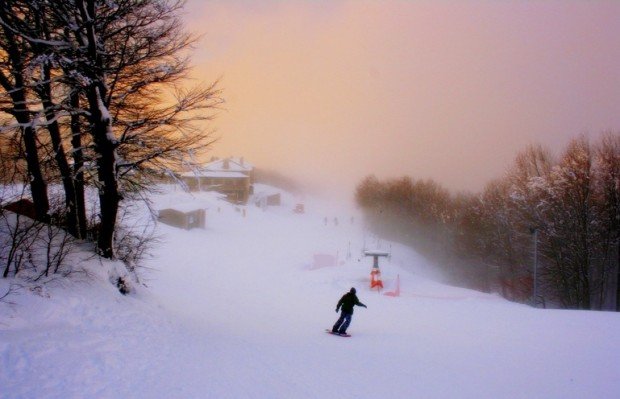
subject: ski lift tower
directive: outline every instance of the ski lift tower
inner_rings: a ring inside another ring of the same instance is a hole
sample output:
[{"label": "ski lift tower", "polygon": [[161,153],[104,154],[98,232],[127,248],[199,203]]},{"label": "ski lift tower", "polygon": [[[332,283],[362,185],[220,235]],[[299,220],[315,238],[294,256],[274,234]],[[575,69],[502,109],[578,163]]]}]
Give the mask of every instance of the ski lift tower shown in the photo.
[{"label": "ski lift tower", "polygon": [[364,250],[364,256],[373,256],[373,267],[371,271],[371,278],[370,287],[371,289],[376,288],[380,290],[384,287],[381,279],[381,275],[379,267],[379,257],[388,257],[391,255],[387,252],[378,250]]}]

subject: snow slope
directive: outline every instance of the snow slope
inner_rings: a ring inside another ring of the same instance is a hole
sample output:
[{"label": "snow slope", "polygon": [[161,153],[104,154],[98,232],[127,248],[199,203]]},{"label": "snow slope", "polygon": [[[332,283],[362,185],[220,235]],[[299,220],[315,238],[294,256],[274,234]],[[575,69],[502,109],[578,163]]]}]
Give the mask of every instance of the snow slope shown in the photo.
[{"label": "snow slope", "polygon": [[[106,272],[98,272],[86,282],[75,280],[45,287],[36,293],[26,290],[11,298],[15,305],[0,304],[0,398],[484,398],[620,398],[620,315],[616,313],[542,310],[507,302],[498,297],[433,282],[432,266],[406,247],[379,241],[364,232],[358,216],[343,208],[306,200],[306,214],[291,213],[296,200],[284,194],[282,206],[263,210],[252,205],[239,209],[206,192],[192,195],[172,190],[153,199],[157,209],[178,205],[207,209],[207,229],[184,231],[160,223],[157,228],[161,240],[141,277],[148,287],[124,297],[108,282]],[[349,331],[353,338],[334,337],[323,332],[336,321],[335,303],[353,285],[368,309],[357,308]],[[360,256],[363,248],[392,251],[391,260],[380,260],[386,291],[393,290],[396,276],[400,275],[401,297],[389,297],[368,289],[372,259]],[[335,266],[315,267],[313,257],[318,253],[338,258]],[[106,269],[95,260],[82,259],[92,271]]]}]

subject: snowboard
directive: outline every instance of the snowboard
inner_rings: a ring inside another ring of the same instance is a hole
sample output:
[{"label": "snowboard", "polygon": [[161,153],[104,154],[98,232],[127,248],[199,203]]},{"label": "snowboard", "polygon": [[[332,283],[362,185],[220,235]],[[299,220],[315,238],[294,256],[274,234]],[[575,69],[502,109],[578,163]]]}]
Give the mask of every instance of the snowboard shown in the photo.
[{"label": "snowboard", "polygon": [[326,329],[325,331],[330,334],[333,335],[344,337],[351,337],[351,335],[347,333],[343,334],[331,332],[333,331],[330,329]]}]

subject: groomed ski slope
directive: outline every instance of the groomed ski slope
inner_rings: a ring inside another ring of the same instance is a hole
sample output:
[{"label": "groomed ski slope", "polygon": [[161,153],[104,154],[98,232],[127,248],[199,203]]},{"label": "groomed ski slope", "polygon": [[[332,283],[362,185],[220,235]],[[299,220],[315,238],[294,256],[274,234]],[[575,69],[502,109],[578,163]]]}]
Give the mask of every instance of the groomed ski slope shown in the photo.
[{"label": "groomed ski slope", "polygon": [[[86,257],[81,261],[94,271],[87,283],[76,280],[49,285],[36,294],[26,291],[12,298],[15,305],[0,304],[0,398],[335,398],[611,398],[620,397],[620,315],[616,313],[533,309],[490,295],[433,282],[433,267],[407,247],[391,244],[392,259],[380,261],[386,292],[394,289],[395,276],[400,275],[401,297],[389,297],[368,289],[371,259],[360,257],[362,248],[390,250],[390,244],[364,233],[361,218],[346,209],[305,199],[306,214],[293,214],[296,199],[284,194],[282,206],[264,210],[248,204],[245,214],[210,193],[188,194],[172,190],[153,199],[156,210],[176,205],[207,209],[207,229],[186,231],[161,224],[157,227],[161,240],[141,277],[148,287],[124,297],[107,281],[106,266]],[[353,338],[334,337],[323,331],[336,321],[335,302],[354,285],[368,309],[357,308],[349,331]],[[313,268],[314,254],[330,254],[338,257],[338,266]]]}]

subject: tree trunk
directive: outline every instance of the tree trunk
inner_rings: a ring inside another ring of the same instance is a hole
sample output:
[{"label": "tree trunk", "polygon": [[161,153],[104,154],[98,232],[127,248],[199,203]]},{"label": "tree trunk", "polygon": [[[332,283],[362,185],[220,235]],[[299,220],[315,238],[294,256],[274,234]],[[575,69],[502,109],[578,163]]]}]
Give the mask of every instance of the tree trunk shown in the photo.
[{"label": "tree trunk", "polygon": [[36,134],[29,117],[25,115],[27,111],[16,111],[16,119],[21,126],[22,137],[25,147],[29,179],[31,192],[35,209],[36,220],[47,222],[49,221],[49,200],[47,190],[47,185],[43,176],[41,169],[36,141]]},{"label": "tree trunk", "polygon": [[100,255],[106,258],[114,258],[114,249],[113,245],[117,214],[121,197],[119,193],[116,172],[116,148],[118,144],[113,133],[108,109],[105,103],[107,91],[105,83],[104,63],[102,57],[105,53],[99,40],[94,22],[98,19],[94,0],[76,0],[76,5],[85,24],[86,31],[87,55],[91,70],[89,72],[91,81],[86,90],[89,104],[91,130],[97,155],[97,166],[99,186],[100,212],[100,225],[98,233],[98,241],[97,245]]},{"label": "tree trunk", "polygon": [[44,66],[44,82],[40,88],[39,92],[45,112],[45,116],[48,123],[47,128],[49,132],[52,144],[55,160],[60,172],[65,194],[65,203],[67,215],[66,223],[68,232],[75,237],[79,237],[77,222],[77,216],[75,188],[71,172],[62,143],[61,135],[59,127],[56,121],[56,114],[54,110],[54,105],[51,99],[51,89],[49,84],[51,77],[49,66]]},{"label": "tree trunk", "polygon": [[75,202],[78,232],[78,238],[86,239],[87,231],[87,226],[84,187],[85,187],[83,166],[84,168],[84,159],[81,138],[82,133],[80,126],[79,116],[76,111],[80,104],[78,92],[73,92],[70,96],[70,100],[71,106],[74,111],[71,116],[71,125],[72,140],[71,138],[73,161],[73,172],[75,195]]},{"label": "tree trunk", "polygon": [[[115,168],[116,157],[115,156],[115,144],[100,136],[103,134],[99,131],[95,140],[98,154],[100,155],[97,161],[98,177],[100,186],[99,191],[101,218],[100,228],[98,234],[98,248],[101,255],[106,258],[114,258],[113,241],[117,215],[120,198],[116,177]],[[106,126],[95,126],[96,130],[106,129]]]},{"label": "tree trunk", "polygon": [[101,221],[98,233],[98,249],[101,256],[108,258],[114,258],[113,240],[120,197],[116,175],[116,148],[117,144],[112,134],[110,123],[102,98],[103,85],[95,85],[90,86],[88,96],[90,113],[91,131],[95,144],[95,150],[98,154],[97,167],[99,186],[100,212]]}]

